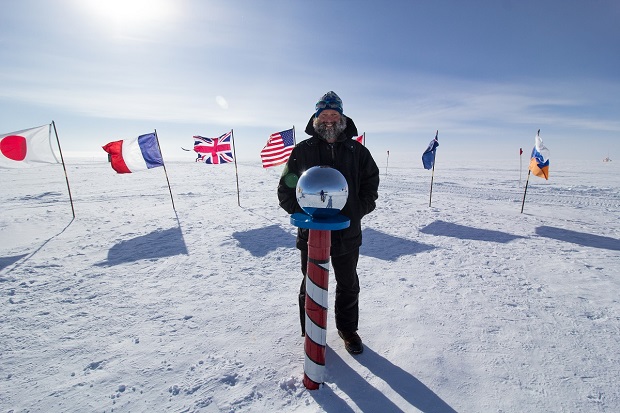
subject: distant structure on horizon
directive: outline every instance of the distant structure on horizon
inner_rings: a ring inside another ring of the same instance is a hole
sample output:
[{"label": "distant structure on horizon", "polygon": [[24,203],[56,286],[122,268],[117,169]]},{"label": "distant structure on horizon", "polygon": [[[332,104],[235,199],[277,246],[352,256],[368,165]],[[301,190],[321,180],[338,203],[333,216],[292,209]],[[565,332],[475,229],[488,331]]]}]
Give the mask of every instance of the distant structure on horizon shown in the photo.
[{"label": "distant structure on horizon", "polygon": [[604,158],[603,161],[604,162],[610,162],[613,160],[608,156]]}]

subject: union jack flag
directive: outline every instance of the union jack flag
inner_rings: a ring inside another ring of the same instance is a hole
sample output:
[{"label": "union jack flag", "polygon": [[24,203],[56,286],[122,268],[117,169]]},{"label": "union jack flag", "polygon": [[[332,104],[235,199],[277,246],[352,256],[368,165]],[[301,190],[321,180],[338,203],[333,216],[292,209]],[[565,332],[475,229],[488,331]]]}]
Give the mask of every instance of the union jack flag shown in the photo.
[{"label": "union jack flag", "polygon": [[217,138],[207,138],[199,136],[194,136],[194,150],[198,155],[196,162],[202,162],[208,164],[221,164],[233,162],[234,160],[233,150],[231,145],[232,131]]}]

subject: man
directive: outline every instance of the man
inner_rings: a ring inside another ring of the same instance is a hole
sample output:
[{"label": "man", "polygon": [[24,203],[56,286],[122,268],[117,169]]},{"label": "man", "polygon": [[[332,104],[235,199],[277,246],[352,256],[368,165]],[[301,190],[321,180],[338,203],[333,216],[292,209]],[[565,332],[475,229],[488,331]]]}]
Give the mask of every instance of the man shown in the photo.
[{"label": "man", "polygon": [[[297,181],[304,171],[314,166],[330,166],[342,173],[348,184],[348,199],[341,213],[350,219],[350,226],[342,230],[332,231],[330,255],[336,281],[335,312],[336,326],[347,350],[353,354],[363,353],[363,344],[358,334],[359,306],[358,301],[360,289],[357,268],[360,247],[362,243],[361,218],[375,209],[375,202],[378,196],[379,169],[367,148],[352,138],[358,134],[355,125],[352,120],[343,114],[342,100],[331,90],[317,102],[314,114],[311,118],[305,131],[312,137],[300,143],[293,149],[279,182],[278,195],[280,206],[290,214],[303,211],[297,202],[295,192]],[[305,335],[305,281],[308,257],[308,229],[299,228],[296,245],[301,252],[301,267],[304,278],[300,288],[299,301],[302,336]]]}]

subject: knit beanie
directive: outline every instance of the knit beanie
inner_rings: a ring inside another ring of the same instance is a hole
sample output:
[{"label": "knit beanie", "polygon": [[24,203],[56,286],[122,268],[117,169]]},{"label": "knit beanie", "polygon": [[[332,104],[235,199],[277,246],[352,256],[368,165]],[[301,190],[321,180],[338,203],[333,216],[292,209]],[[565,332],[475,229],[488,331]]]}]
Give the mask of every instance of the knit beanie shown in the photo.
[{"label": "knit beanie", "polygon": [[342,101],[336,93],[332,91],[325,94],[316,104],[315,109],[315,118],[317,118],[323,110],[328,109],[336,110],[338,112],[342,115],[343,113],[343,108]]}]

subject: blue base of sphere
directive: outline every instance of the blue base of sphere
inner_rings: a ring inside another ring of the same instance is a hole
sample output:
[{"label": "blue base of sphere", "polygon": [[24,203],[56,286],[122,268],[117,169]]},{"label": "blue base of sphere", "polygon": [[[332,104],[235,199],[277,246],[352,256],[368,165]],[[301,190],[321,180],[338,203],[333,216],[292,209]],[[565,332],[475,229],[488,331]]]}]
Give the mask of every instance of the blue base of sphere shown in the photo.
[{"label": "blue base of sphere", "polygon": [[291,224],[299,228],[315,229],[320,230],[340,230],[349,227],[350,221],[346,216],[339,214],[326,217],[313,217],[304,213],[295,213],[291,215],[290,220]]},{"label": "blue base of sphere", "polygon": [[332,208],[326,208],[306,207],[302,207],[305,213],[311,216],[315,219],[322,219],[337,215],[340,213],[340,209]]}]

